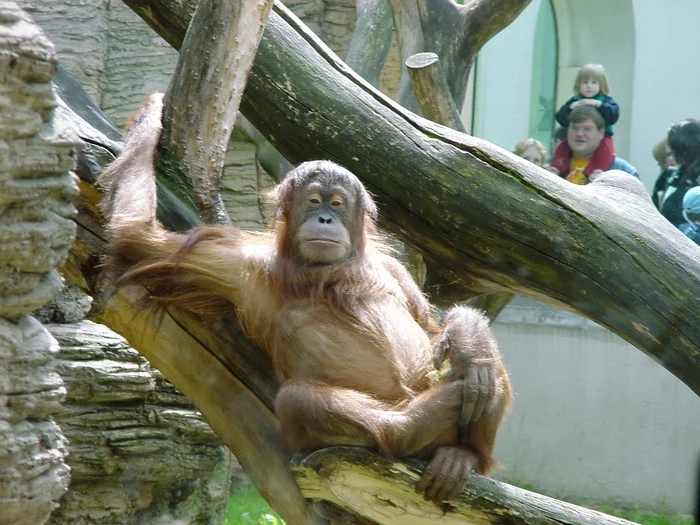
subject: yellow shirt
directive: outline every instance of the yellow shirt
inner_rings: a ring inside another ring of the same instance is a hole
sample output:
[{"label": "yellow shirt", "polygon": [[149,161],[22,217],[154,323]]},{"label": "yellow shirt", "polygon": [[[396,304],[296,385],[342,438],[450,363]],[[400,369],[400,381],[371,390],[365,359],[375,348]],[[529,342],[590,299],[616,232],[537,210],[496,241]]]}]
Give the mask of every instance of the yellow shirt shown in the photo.
[{"label": "yellow shirt", "polygon": [[572,158],[570,165],[570,171],[566,179],[567,180],[575,184],[584,185],[589,182],[588,178],[585,174],[584,171],[588,164],[590,160],[589,158]]}]

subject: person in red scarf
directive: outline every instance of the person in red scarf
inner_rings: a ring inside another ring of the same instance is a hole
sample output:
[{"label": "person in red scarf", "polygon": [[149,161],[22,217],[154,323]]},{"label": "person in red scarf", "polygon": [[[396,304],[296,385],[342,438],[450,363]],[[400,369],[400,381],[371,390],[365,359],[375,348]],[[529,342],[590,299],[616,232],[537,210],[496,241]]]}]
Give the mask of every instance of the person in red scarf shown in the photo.
[{"label": "person in red scarf", "polygon": [[605,162],[596,159],[596,155],[605,136],[605,122],[599,111],[595,107],[587,105],[574,108],[569,115],[569,122],[567,131],[568,155],[558,161],[555,166],[560,176],[576,184],[586,184],[602,173],[609,170],[621,170],[639,178],[637,171],[625,160],[614,155]]},{"label": "person in red scarf", "polygon": [[[606,167],[614,160],[616,153],[613,138],[613,126],[619,118],[619,107],[617,103],[610,95],[611,88],[604,67],[599,64],[586,64],[579,69],[574,85],[574,95],[556,112],[556,120],[561,126],[568,127],[570,113],[577,107],[588,106],[596,108],[604,120],[605,124],[605,134],[598,149],[585,170],[585,175],[590,176],[593,171],[600,170],[605,171]],[[551,165],[562,173],[561,165],[565,163],[570,153],[568,144],[565,140],[554,149]]]}]

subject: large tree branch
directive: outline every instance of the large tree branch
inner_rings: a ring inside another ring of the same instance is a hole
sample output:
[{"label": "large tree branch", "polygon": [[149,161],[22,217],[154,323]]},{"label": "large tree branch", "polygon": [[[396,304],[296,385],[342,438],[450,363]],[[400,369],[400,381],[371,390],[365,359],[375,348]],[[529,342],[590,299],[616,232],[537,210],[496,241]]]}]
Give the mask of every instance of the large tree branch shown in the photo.
[{"label": "large tree branch", "polygon": [[514,21],[530,2],[532,0],[473,0],[460,7],[465,16],[465,23],[463,29],[463,37],[465,41],[466,49],[472,59],[476,57],[479,50],[494,36]]},{"label": "large tree branch", "polygon": [[137,344],[140,352],[201,410],[210,426],[235,455],[256,487],[289,524],[310,524],[314,522],[290,473],[287,453],[283,450],[279,434],[278,423],[270,405],[266,405],[263,401],[270,401],[271,395],[259,397],[232,372],[227,354],[232,349],[216,339],[205,324],[180,312],[155,313],[142,308],[145,291],[139,287],[133,286],[122,289],[110,299],[105,308],[95,319],[107,325],[122,335],[131,343]]},{"label": "large tree branch", "polygon": [[[243,113],[293,162],[322,157],[339,162],[361,176],[382,205],[382,226],[420,248],[433,268],[432,292],[448,287],[454,299],[465,299],[476,293],[506,291],[530,297],[572,310],[602,324],[655,358],[700,394],[700,325],[697,321],[696,300],[700,293],[700,249],[659,215],[639,182],[624,175],[609,175],[588,186],[575,186],[484,141],[427,122],[402,109],[362,81],[278,3],[268,22],[241,106]],[[133,7],[147,20],[164,17],[183,18],[168,11],[169,2],[152,0],[147,11],[140,2]]]},{"label": "large tree branch", "polygon": [[369,452],[365,449],[348,447],[332,447],[317,451],[305,457],[295,457],[293,468],[302,492],[307,498],[323,500],[377,523],[401,525],[409,523],[413,525],[445,524],[510,525],[632,525],[632,522],[557,500],[478,475],[472,475],[465,489],[458,499],[439,505],[417,498],[414,487],[425,467],[424,463],[416,460],[393,462],[375,452]]},{"label": "large tree branch", "polygon": [[465,131],[457,106],[452,97],[446,78],[439,62],[439,57],[434,53],[425,52],[412,55],[405,62],[418,103],[422,113],[428,119],[461,132]]},{"label": "large tree branch", "polygon": [[375,87],[379,87],[380,76],[390,49],[394,33],[394,26],[391,14],[391,10],[387,0],[357,0],[356,5],[357,18],[356,25],[345,59],[346,63],[351,67],[362,77]]}]

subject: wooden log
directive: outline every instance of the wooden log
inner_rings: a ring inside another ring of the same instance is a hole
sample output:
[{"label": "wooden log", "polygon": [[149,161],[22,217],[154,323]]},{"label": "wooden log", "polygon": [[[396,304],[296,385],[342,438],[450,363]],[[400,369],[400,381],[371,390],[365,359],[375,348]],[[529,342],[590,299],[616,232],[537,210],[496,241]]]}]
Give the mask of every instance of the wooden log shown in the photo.
[{"label": "wooden log", "polygon": [[582,507],[554,499],[476,474],[471,476],[465,489],[457,500],[437,504],[423,499],[416,493],[414,487],[426,464],[417,460],[391,461],[377,453],[358,447],[331,447],[314,452],[307,456],[295,456],[293,470],[302,493],[307,498],[324,500],[373,522],[383,525],[427,525],[431,524],[514,525],[632,525],[632,522]]},{"label": "wooden log", "polygon": [[418,53],[408,58],[405,64],[423,116],[435,122],[462,132],[466,131],[462,122],[459,112],[452,96],[445,76],[440,66],[439,57],[434,53]]},{"label": "wooden log", "polygon": [[219,192],[224,159],[250,69],[272,4],[272,0],[251,0],[232,2],[220,0],[202,0],[198,5],[187,31],[176,69],[164,101],[163,132],[160,142],[159,171],[163,174],[167,168],[173,171],[171,177],[186,177],[193,183],[196,209],[206,223],[231,224]]},{"label": "wooden log", "polygon": [[[697,299],[700,295],[700,248],[664,219],[654,207],[644,187],[633,177],[613,172],[586,186],[576,186],[490,143],[420,119],[369,87],[279,4],[274,5],[241,105],[242,112],[292,162],[324,157],[346,166],[362,179],[381,205],[381,227],[407,240],[422,251],[429,269],[429,291],[444,305],[483,293],[506,292],[522,295],[579,313],[611,330],[654,358],[700,395],[700,325],[697,321]],[[153,26],[161,29],[167,17],[170,32],[162,34],[177,45],[185,31],[176,32],[172,21],[186,18],[186,6],[164,0],[126,1]]]}]

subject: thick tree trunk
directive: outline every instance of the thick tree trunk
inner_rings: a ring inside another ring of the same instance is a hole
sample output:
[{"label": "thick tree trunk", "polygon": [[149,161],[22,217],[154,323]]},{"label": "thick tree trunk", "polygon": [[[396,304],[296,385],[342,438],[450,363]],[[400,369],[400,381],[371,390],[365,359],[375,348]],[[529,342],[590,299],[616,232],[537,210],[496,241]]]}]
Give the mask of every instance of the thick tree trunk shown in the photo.
[{"label": "thick tree trunk", "polygon": [[210,223],[231,224],[219,192],[226,151],[235,122],[249,70],[253,62],[268,14],[273,0],[250,0],[243,2],[230,2],[215,0],[201,0],[187,31],[185,42],[165,100],[163,119],[165,123],[160,143],[161,153],[158,159],[172,170],[172,174],[193,181],[196,207],[205,222]]},{"label": "thick tree trunk", "polygon": [[[700,394],[700,325],[697,321],[697,300],[700,295],[700,249],[657,213],[641,183],[625,175],[610,174],[587,186],[575,186],[489,143],[421,120],[366,85],[280,5],[274,6],[242,102],[243,114],[293,162],[322,157],[339,162],[359,175],[382,206],[382,227],[407,239],[422,251],[431,270],[430,290],[444,301],[466,299],[476,294],[503,291],[535,298],[576,312],[607,327],[655,359]],[[169,1],[126,2],[176,47],[181,43],[189,11],[186,6]]]},{"label": "thick tree trunk", "polygon": [[394,27],[389,4],[387,0],[356,0],[356,7],[357,18],[355,30],[344,61],[356,72],[376,88],[379,89],[380,76],[390,50],[394,34]]}]

